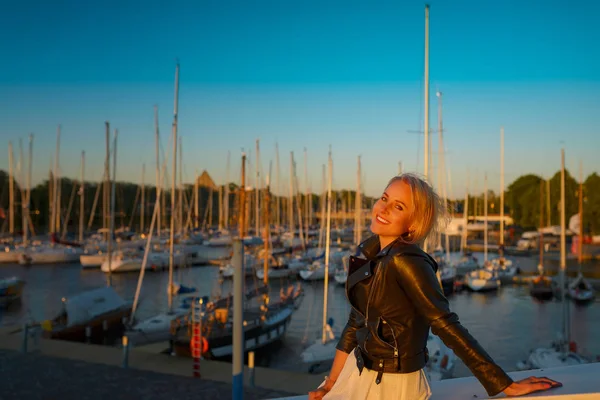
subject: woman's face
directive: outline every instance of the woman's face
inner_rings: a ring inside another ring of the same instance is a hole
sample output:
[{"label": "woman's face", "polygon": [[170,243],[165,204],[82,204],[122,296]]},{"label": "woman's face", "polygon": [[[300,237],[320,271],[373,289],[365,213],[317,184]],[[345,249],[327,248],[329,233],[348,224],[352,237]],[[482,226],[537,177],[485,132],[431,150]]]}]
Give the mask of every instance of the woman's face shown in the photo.
[{"label": "woman's face", "polygon": [[374,206],[372,212],[371,231],[382,238],[396,238],[411,230],[412,220],[412,216],[414,209],[412,191],[410,186],[402,180],[396,180],[389,185]]}]

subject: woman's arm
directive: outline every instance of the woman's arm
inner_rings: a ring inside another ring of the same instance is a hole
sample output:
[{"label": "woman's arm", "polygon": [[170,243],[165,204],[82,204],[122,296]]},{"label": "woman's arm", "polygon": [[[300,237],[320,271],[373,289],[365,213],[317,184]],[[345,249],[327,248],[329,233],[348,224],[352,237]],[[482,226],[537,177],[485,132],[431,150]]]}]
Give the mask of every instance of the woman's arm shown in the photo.
[{"label": "woman's arm", "polygon": [[430,261],[421,255],[413,255],[401,254],[393,257],[392,266],[395,271],[398,283],[419,311],[431,325],[432,333],[440,337],[443,341],[467,366],[484,387],[489,395],[493,396],[503,391],[513,383],[512,379],[500,368],[471,335],[460,323],[457,315],[450,311],[448,302],[443,293]]}]

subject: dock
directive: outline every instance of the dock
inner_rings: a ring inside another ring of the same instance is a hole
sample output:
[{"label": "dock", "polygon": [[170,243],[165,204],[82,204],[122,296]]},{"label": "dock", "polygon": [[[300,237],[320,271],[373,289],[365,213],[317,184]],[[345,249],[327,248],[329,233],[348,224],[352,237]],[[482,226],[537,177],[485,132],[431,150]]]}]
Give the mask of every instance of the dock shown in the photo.
[{"label": "dock", "polygon": [[[207,400],[232,398],[232,364],[223,362],[206,360],[201,361],[201,378],[192,378],[192,359],[159,353],[166,347],[160,344],[130,349],[127,368],[123,366],[123,352],[121,348],[28,337],[27,352],[23,351],[23,335],[19,327],[0,328],[0,373],[3,377],[2,398],[29,399],[79,399],[83,397],[90,400],[111,398],[111,400],[142,398],[148,400],[171,398],[182,400],[202,398]],[[306,400],[308,391],[318,387],[324,376],[258,367],[254,368],[254,382],[250,380],[251,372],[247,366],[244,372],[245,385],[244,399]],[[563,383],[563,387],[527,396],[527,398],[560,400],[564,399],[583,400],[600,399],[600,363],[589,364],[544,370],[509,372],[510,376],[516,380],[531,376],[547,376]],[[475,377],[465,377],[431,383],[433,400],[489,399],[484,390]]]}]

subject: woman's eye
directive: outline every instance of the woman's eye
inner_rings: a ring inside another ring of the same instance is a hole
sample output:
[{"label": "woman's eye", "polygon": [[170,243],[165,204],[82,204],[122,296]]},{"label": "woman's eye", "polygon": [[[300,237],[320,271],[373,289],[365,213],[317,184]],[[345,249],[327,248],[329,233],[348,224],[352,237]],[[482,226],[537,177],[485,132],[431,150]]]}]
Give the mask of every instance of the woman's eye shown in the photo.
[{"label": "woman's eye", "polygon": [[382,196],[381,199],[382,201],[386,201],[386,200],[385,196]]},{"label": "woman's eye", "polygon": [[397,204],[396,209],[397,209],[401,211],[402,210],[402,206],[398,205]]}]

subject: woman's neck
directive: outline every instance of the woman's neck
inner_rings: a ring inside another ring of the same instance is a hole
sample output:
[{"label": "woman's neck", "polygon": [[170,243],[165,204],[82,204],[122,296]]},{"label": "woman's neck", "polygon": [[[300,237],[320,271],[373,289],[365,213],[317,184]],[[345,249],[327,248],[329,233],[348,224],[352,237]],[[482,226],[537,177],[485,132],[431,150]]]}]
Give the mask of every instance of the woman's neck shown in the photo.
[{"label": "woman's neck", "polygon": [[397,239],[399,237],[389,236],[379,236],[380,245],[380,249],[384,249],[386,247],[391,243]]}]

